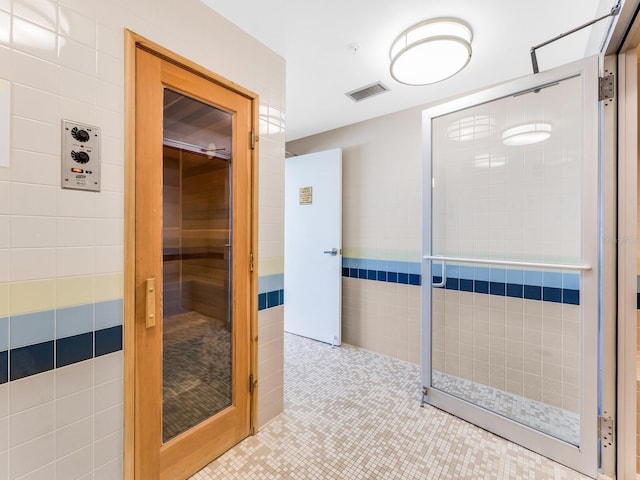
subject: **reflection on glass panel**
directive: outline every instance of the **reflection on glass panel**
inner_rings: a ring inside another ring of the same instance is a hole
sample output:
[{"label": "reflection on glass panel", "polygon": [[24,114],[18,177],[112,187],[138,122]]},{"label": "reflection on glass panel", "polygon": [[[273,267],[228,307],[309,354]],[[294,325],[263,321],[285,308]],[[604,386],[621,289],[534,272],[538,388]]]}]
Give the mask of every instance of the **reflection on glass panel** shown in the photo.
[{"label": "reflection on glass panel", "polygon": [[[573,78],[535,92],[501,99],[432,119],[432,254],[461,258],[556,264],[581,264],[581,247],[582,111],[580,78]],[[464,400],[573,444],[579,445],[581,338],[580,274],[556,269],[518,268],[474,263],[448,262],[445,266],[434,261],[432,271],[433,283],[444,283],[442,288],[432,287],[432,386]]]},{"label": "reflection on glass panel", "polygon": [[231,229],[231,171],[230,156],[231,134],[231,114],[169,90],[165,90],[164,109],[163,192],[163,441],[166,442],[231,405],[232,400]]}]

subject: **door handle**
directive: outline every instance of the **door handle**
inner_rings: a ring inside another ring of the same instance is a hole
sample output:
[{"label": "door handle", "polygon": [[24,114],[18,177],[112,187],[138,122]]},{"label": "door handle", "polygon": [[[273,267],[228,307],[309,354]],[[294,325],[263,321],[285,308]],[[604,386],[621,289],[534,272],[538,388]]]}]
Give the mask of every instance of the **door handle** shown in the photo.
[{"label": "door handle", "polygon": [[333,248],[330,250],[326,250],[322,253],[327,254],[328,254],[332,256],[337,256],[338,252],[338,250],[337,248]]},{"label": "door handle", "polygon": [[435,288],[442,288],[446,286],[447,279],[446,274],[446,262],[442,261],[442,274],[441,281],[438,283],[432,283],[432,287]]},{"label": "door handle", "polygon": [[146,328],[150,328],[155,327],[156,315],[155,307],[156,303],[156,285],[155,287],[156,279],[154,278],[147,278],[145,287],[146,295]]}]

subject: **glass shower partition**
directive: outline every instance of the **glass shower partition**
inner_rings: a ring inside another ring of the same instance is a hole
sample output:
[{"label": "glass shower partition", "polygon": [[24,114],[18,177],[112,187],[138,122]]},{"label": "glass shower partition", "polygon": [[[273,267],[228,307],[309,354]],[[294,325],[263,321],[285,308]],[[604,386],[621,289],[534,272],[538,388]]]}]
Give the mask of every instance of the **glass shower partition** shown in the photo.
[{"label": "glass shower partition", "polygon": [[[576,66],[508,84],[425,112],[425,142],[428,152],[425,199],[426,221],[423,293],[426,336],[423,341],[423,380],[426,401],[585,472],[595,472],[595,425],[597,389],[598,236],[597,129],[597,111],[588,91],[591,82],[585,68]],[[591,152],[589,136],[597,142]]]}]

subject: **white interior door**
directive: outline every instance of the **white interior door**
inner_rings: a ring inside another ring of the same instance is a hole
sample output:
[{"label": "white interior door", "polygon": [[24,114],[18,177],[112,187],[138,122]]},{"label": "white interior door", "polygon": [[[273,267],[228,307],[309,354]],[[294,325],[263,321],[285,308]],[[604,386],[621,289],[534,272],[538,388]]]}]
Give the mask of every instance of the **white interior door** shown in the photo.
[{"label": "white interior door", "polygon": [[592,58],[537,75],[533,75],[426,110],[423,117],[425,156],[423,299],[423,381],[425,401],[592,477],[598,474],[598,387],[601,287],[599,230],[601,205],[599,142],[598,58]]},{"label": "white interior door", "polygon": [[285,331],[335,345],[341,345],[342,197],[342,149],[334,149],[285,159],[285,264],[284,287],[286,299],[284,305],[284,321]]}]

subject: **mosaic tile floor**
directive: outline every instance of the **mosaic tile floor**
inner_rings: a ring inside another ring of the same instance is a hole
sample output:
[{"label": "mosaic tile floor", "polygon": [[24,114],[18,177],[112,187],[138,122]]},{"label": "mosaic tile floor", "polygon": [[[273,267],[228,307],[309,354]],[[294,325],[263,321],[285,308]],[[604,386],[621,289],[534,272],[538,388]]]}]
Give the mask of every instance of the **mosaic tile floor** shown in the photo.
[{"label": "mosaic tile floor", "polygon": [[207,419],[231,404],[231,334],[221,321],[197,312],[189,312],[164,318],[163,355],[163,441],[165,442],[183,432]]},{"label": "mosaic tile floor", "polygon": [[443,391],[534,428],[567,442],[578,445],[580,436],[580,418],[579,414],[556,407],[468,380],[433,370],[433,386]]},{"label": "mosaic tile floor", "polygon": [[552,479],[587,479],[580,474],[432,407],[420,408],[420,372],[417,366],[347,345],[333,349],[328,345],[287,334],[285,338],[285,412],[265,427],[257,435],[248,438],[193,476],[190,480],[277,479],[338,479],[342,480],[377,479],[505,479],[513,480]]}]

